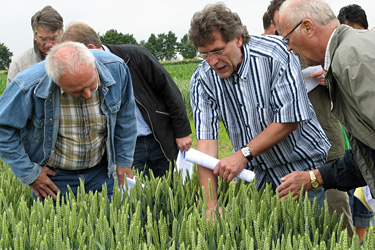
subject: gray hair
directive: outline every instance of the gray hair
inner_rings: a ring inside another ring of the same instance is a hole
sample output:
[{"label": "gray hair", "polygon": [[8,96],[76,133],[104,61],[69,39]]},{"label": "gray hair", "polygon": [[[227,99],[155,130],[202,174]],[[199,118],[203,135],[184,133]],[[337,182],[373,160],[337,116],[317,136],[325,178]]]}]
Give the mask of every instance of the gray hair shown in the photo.
[{"label": "gray hair", "polygon": [[189,39],[191,40],[195,47],[203,46],[209,43],[213,43],[215,39],[212,34],[213,31],[220,31],[222,36],[223,41],[228,42],[234,39],[241,34],[244,44],[248,43],[250,39],[250,36],[245,25],[243,25],[240,18],[237,13],[233,12],[223,3],[217,3],[215,4],[209,4],[201,11],[196,12],[191,20],[191,24],[189,32]]},{"label": "gray hair", "polygon": [[[328,25],[337,20],[337,18],[329,5],[326,1],[322,0],[288,0],[279,8],[280,15],[287,16],[289,22],[293,25],[297,25],[301,21],[306,18],[311,20],[319,25],[324,26]],[[299,28],[295,30],[299,33]]]},{"label": "gray hair", "polygon": [[31,20],[31,24],[34,35],[37,34],[37,27],[40,26],[50,32],[60,31],[60,34],[63,30],[63,19],[61,15],[53,8],[50,6],[45,6],[43,9],[37,12],[32,16]]},{"label": "gray hair", "polygon": [[91,66],[96,69],[95,58],[91,52],[82,43],[74,42],[65,42],[60,44],[53,46],[49,53],[47,54],[45,66],[48,76],[56,83],[60,84],[59,80],[63,75],[68,74],[75,74],[79,72],[82,65]]}]

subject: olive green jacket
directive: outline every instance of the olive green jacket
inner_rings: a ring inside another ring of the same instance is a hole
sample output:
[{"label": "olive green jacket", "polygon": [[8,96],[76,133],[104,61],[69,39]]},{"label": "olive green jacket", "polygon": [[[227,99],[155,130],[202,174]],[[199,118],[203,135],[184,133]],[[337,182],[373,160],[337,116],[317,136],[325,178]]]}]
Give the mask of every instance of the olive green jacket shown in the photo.
[{"label": "olive green jacket", "polygon": [[375,150],[375,32],[353,29],[345,25],[339,25],[335,33],[332,38],[329,50],[331,59],[331,65],[325,78],[330,94],[332,112],[348,131],[348,136],[352,149],[353,153],[362,175],[370,188],[373,195],[375,194],[375,164],[357,144],[356,138],[369,147]]}]

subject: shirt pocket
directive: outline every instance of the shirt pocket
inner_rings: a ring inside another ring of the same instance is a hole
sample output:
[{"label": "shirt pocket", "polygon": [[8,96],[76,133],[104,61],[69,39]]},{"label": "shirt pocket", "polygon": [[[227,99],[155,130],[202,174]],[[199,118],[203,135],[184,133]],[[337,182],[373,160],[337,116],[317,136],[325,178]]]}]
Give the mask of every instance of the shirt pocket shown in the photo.
[{"label": "shirt pocket", "polygon": [[32,121],[32,132],[31,130],[32,138],[33,140],[42,141],[44,138],[44,131],[45,121],[44,117],[41,117],[33,116]]},{"label": "shirt pocket", "polygon": [[261,126],[262,124],[263,129],[269,125],[274,121],[273,112],[271,109],[262,107],[261,108],[258,104],[257,108],[257,112],[258,118],[260,122]]}]

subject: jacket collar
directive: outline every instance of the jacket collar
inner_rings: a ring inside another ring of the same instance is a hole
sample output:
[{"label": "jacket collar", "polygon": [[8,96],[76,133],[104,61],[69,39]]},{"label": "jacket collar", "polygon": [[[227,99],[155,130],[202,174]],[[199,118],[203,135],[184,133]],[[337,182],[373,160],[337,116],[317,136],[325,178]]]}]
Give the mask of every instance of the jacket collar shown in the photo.
[{"label": "jacket collar", "polygon": [[343,33],[350,28],[349,26],[345,25],[340,25],[338,26],[337,27],[335,33],[332,38],[329,50],[331,61],[332,61],[337,47],[342,33]]},{"label": "jacket collar", "polygon": [[36,41],[35,40],[34,38],[33,42],[33,46],[34,52],[39,60],[37,61],[41,61],[45,59],[45,57],[44,59],[40,50]]}]

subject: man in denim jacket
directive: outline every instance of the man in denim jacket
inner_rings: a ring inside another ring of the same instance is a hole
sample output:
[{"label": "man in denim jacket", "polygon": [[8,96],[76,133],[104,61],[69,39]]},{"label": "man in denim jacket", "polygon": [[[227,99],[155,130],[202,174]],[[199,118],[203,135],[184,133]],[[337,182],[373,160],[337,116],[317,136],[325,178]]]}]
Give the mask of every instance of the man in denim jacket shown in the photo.
[{"label": "man in denim jacket", "polygon": [[108,196],[112,194],[114,181],[113,176],[116,163],[120,186],[124,181],[124,174],[130,174],[136,138],[135,104],[129,70],[121,59],[108,53],[95,50],[90,52],[83,44],[70,42],[55,46],[48,55],[46,60],[31,67],[16,76],[0,98],[0,156],[11,168],[15,174],[24,185],[30,185],[35,195],[42,199],[50,195],[55,200],[59,191],[63,194],[68,191],[67,184],[75,194],[82,178],[84,180],[86,192],[93,190],[101,190],[102,184],[106,183],[108,188]]}]

